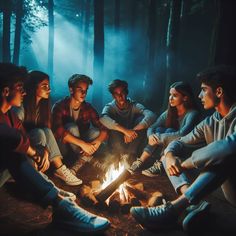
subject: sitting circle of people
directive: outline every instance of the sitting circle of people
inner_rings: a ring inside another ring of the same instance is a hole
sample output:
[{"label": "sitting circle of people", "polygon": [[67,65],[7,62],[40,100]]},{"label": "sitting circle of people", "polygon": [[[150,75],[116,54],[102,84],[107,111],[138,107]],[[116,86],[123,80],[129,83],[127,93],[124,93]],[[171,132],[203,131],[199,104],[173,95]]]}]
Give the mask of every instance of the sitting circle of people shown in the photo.
[{"label": "sitting circle of people", "polygon": [[53,170],[53,174],[66,184],[72,186],[77,186],[82,184],[81,168],[95,157],[104,145],[117,160],[126,162],[128,171],[132,174],[142,174],[149,177],[153,177],[166,174],[179,197],[155,207],[139,206],[131,206],[130,213],[139,224],[148,229],[170,229],[181,222],[183,229],[189,232],[197,227],[209,212],[211,204],[204,199],[221,185],[226,200],[236,207],[236,180],[233,168],[235,161],[236,139],[235,135],[236,125],[236,110],[235,106],[236,98],[236,70],[231,66],[221,65],[213,67],[197,74],[197,78],[201,85],[200,99],[204,109],[215,109],[214,113],[202,120],[191,86],[185,82],[179,81],[172,84],[169,90],[169,98],[167,110],[158,117],[143,105],[128,97],[129,92],[128,83],[123,80],[116,79],[110,82],[108,89],[112,96],[113,100],[105,105],[100,116],[94,107],[89,103],[85,101],[88,89],[94,83],[90,77],[82,74],[73,74],[68,81],[69,96],[57,101],[51,109],[50,94],[51,90],[49,77],[46,73],[39,71],[27,71],[26,67],[17,66],[11,63],[0,63],[0,144],[1,148],[0,169],[0,187],[11,178],[26,192],[32,195],[33,199],[43,207],[52,206],[52,222],[55,226],[82,233],[93,233],[102,232],[108,229],[111,222],[106,218],[93,214],[76,204],[76,194],[64,190],[56,186],[50,178],[49,169]]}]

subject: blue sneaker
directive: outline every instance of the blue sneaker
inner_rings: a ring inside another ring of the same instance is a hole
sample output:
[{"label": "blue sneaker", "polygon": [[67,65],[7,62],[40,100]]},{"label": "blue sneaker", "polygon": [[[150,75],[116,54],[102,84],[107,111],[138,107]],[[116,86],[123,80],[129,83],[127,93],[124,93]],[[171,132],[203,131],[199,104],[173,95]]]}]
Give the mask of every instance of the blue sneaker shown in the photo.
[{"label": "blue sneaker", "polygon": [[208,214],[211,207],[211,205],[210,203],[206,201],[202,201],[197,205],[193,205],[189,206],[186,210],[187,214],[184,219],[182,223],[182,226],[184,230],[189,232],[198,230],[202,228],[198,226],[203,225],[204,220],[205,222],[206,217]]},{"label": "blue sneaker", "polygon": [[54,210],[53,214],[52,223],[57,225],[57,227],[60,227],[67,230],[72,230],[81,233],[100,233],[106,230],[110,225],[110,223],[108,219],[95,215],[83,209],[77,205],[73,202],[68,200],[69,199],[64,199],[59,202],[59,204]]},{"label": "blue sneaker", "polygon": [[137,222],[141,224],[144,228],[151,229],[169,229],[175,227],[177,224],[178,215],[175,210],[173,206],[170,202],[166,202],[168,203],[159,206],[153,207],[132,207],[130,210],[131,215],[137,220]]}]

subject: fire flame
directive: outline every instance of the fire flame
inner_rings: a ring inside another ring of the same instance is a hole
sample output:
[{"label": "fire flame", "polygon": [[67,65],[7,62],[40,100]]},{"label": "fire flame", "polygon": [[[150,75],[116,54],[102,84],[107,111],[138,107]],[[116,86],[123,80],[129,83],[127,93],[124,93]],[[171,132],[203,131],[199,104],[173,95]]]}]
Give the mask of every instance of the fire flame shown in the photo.
[{"label": "fire flame", "polygon": [[105,178],[101,186],[101,189],[104,189],[112,182],[117,178],[118,178],[121,173],[125,170],[125,166],[120,163],[119,162],[118,168],[115,168],[115,166],[113,163],[108,170],[105,175]]},{"label": "fire flame", "polygon": [[[101,186],[101,189],[105,189],[109,184],[119,177],[121,173],[125,170],[125,166],[123,164],[119,163],[118,168],[115,168],[115,166],[113,163],[110,167],[105,175],[104,181],[103,182]],[[125,188],[125,184],[124,183],[119,186],[119,188],[115,191],[118,192],[119,192],[120,198],[120,199],[124,201],[127,197],[127,192]],[[110,198],[112,195],[106,200],[107,205],[108,203],[109,205]]]}]

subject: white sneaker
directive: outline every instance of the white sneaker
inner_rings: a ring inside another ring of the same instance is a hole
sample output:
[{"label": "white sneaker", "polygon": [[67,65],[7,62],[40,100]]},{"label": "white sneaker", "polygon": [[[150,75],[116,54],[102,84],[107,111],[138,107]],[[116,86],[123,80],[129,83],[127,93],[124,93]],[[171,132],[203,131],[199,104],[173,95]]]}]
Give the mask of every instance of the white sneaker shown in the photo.
[{"label": "white sneaker", "polygon": [[63,165],[55,171],[54,174],[56,176],[62,180],[68,185],[75,186],[82,184],[82,180],[78,178],[74,175],[73,174],[65,165]]}]

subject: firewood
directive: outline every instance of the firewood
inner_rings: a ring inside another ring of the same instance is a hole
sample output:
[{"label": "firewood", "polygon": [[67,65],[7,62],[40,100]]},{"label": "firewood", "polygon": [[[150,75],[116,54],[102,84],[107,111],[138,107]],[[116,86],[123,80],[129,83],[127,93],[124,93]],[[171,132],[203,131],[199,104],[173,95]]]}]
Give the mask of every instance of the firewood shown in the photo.
[{"label": "firewood", "polygon": [[105,201],[115,190],[131,176],[131,174],[128,170],[124,170],[122,174],[115,180],[103,190],[98,194],[96,196],[97,200],[100,201]]},{"label": "firewood", "polygon": [[90,182],[91,188],[95,191],[101,188],[101,182],[98,180],[94,180]]},{"label": "firewood", "polygon": [[144,191],[144,187],[143,183],[138,183],[134,185],[135,188],[139,190]]},{"label": "firewood", "polygon": [[153,206],[157,206],[162,204],[163,202],[163,194],[161,192],[157,191],[153,193],[148,201],[148,206],[152,207]]},{"label": "firewood", "polygon": [[145,200],[149,199],[150,195],[148,192],[140,190],[141,189],[134,188],[136,187],[126,183],[126,187],[128,191],[129,191],[136,197],[140,200],[142,199]]},{"label": "firewood", "polygon": [[114,212],[119,212],[121,204],[120,194],[117,190],[109,199],[109,211]]},{"label": "firewood", "polygon": [[97,200],[92,192],[92,190],[89,186],[85,185],[81,188],[80,193],[81,199],[80,199],[82,204],[86,205],[87,206],[95,205],[98,201]]}]

